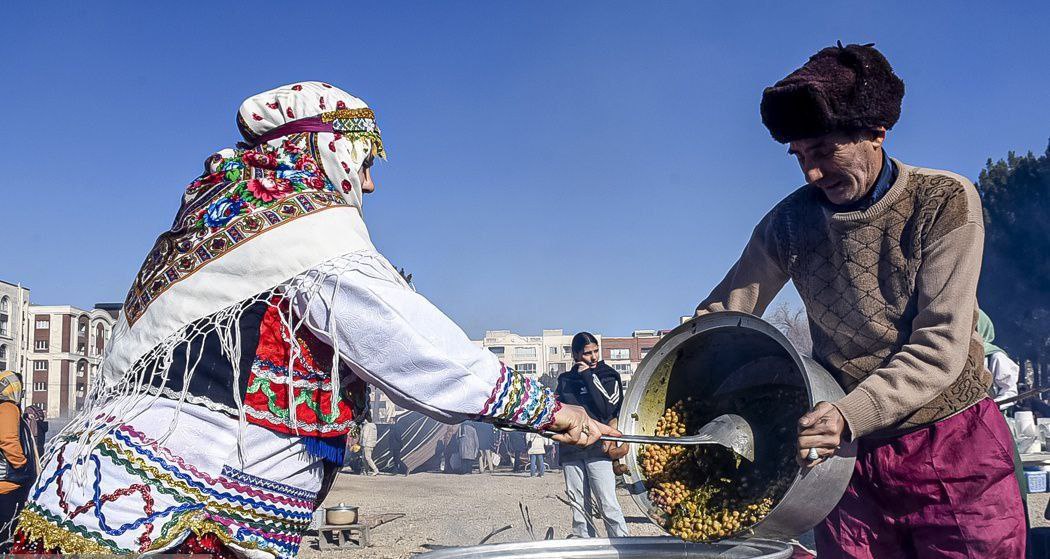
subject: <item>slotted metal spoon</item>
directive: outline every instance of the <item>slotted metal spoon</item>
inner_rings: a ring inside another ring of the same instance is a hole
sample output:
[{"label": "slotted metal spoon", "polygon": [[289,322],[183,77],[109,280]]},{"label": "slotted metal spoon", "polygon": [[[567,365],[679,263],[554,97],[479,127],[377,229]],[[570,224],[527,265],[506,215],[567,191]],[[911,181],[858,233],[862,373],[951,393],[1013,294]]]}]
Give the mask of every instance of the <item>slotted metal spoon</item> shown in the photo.
[{"label": "slotted metal spoon", "polygon": [[[647,444],[689,446],[709,444],[721,445],[730,449],[750,462],[754,462],[754,437],[751,427],[743,417],[733,414],[725,414],[717,417],[702,427],[696,434],[682,437],[667,437],[627,434],[620,436],[602,435],[599,440],[639,444]],[[544,431],[540,434],[550,438],[558,433],[550,431]]]}]

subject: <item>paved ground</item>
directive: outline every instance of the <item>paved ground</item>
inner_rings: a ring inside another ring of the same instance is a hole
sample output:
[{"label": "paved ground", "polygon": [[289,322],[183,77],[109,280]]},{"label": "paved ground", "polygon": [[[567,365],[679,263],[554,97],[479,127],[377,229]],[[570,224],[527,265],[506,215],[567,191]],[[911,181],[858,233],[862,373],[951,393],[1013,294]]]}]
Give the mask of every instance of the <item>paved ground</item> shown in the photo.
[{"label": "paved ground", "polygon": [[[569,530],[571,517],[569,507],[557,499],[565,493],[561,472],[549,472],[544,478],[533,478],[505,471],[492,474],[477,474],[462,476],[433,473],[398,476],[367,477],[343,474],[326,501],[326,506],[342,502],[359,506],[362,516],[404,512],[405,517],[376,528],[372,533],[372,547],[364,550],[318,551],[316,537],[305,538],[300,554],[304,558],[356,558],[398,559],[445,546],[464,546],[477,544],[493,531],[508,526],[512,527],[492,537],[489,543],[498,543],[542,539],[548,528],[552,526],[556,538],[564,538]],[[633,535],[662,535],[661,531],[646,520],[626,493],[620,490],[620,501]],[[1050,494],[1029,495],[1029,511],[1033,526],[1050,526],[1043,516]],[[534,530],[534,536],[527,532],[518,503],[528,508]],[[812,545],[810,536],[801,538],[804,544]]]},{"label": "paved ground", "polygon": [[[429,473],[400,476],[367,477],[343,474],[324,504],[329,505],[342,502],[359,506],[362,516],[404,512],[406,517],[378,527],[372,533],[373,546],[367,550],[330,552],[317,550],[316,537],[304,540],[299,557],[330,557],[399,559],[442,546],[463,546],[476,544],[495,530],[508,525],[512,528],[492,537],[490,543],[533,540],[526,528],[518,503],[528,508],[536,539],[542,539],[548,528],[553,527],[556,538],[565,538],[571,525],[570,509],[556,498],[565,492],[561,472],[550,472],[541,479],[507,471],[492,474],[452,475]],[[660,530],[644,519],[626,492],[621,492],[620,499],[632,535],[661,535]]]}]

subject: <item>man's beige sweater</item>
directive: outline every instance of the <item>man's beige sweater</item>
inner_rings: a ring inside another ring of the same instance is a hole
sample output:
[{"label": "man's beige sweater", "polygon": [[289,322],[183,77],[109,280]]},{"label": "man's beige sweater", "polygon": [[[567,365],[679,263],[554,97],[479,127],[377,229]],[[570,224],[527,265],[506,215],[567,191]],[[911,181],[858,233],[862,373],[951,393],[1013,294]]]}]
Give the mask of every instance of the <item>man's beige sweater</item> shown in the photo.
[{"label": "man's beige sweater", "polygon": [[698,309],[704,311],[736,310],[760,315],[789,278],[800,294],[809,316],[814,358],[835,376],[848,394],[833,404],[842,412],[854,437],[892,434],[937,421],[962,411],[986,396],[992,379],[983,366],[982,342],[976,332],[976,291],[982,256],[984,234],[981,203],[975,187],[966,179],[949,172],[914,167],[897,162],[900,174],[888,192],[866,211],[836,213],[819,189],[807,184],[776,205],[760,222],[739,260]]}]

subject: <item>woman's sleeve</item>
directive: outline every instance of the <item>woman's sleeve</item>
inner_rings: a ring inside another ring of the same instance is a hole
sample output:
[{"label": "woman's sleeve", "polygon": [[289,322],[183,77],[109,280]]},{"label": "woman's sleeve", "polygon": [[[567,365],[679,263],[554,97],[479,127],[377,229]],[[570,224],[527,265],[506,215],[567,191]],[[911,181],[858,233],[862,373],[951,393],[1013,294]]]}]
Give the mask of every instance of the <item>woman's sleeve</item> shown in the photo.
[{"label": "woman's sleeve", "polygon": [[27,460],[23,452],[20,437],[20,426],[19,422],[20,414],[18,406],[11,402],[2,402],[0,406],[0,450],[13,468],[20,468],[26,464]]},{"label": "woman's sleeve", "polygon": [[536,381],[505,366],[494,354],[470,341],[459,327],[426,299],[410,288],[388,262],[376,252],[363,253],[354,253],[299,276],[289,285],[289,295],[297,316],[303,318],[305,326],[334,349],[342,361],[346,361],[357,375],[380,388],[397,404],[446,422],[458,422],[473,418],[489,422],[502,421],[540,429],[551,423],[559,406],[553,392]]}]

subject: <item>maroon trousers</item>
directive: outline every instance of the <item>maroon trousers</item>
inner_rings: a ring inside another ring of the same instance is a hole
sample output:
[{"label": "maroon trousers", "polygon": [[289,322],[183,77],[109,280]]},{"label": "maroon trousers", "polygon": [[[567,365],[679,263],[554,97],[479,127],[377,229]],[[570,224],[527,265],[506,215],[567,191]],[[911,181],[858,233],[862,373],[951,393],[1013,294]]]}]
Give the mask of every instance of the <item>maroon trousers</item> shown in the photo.
[{"label": "maroon trousers", "polygon": [[819,559],[846,558],[875,558],[882,559],[927,557],[1021,559],[1025,553],[1026,519],[1013,464],[1012,439],[1009,428],[993,401],[986,399],[957,415],[899,437],[860,439],[855,471],[843,498],[815,532]]}]

